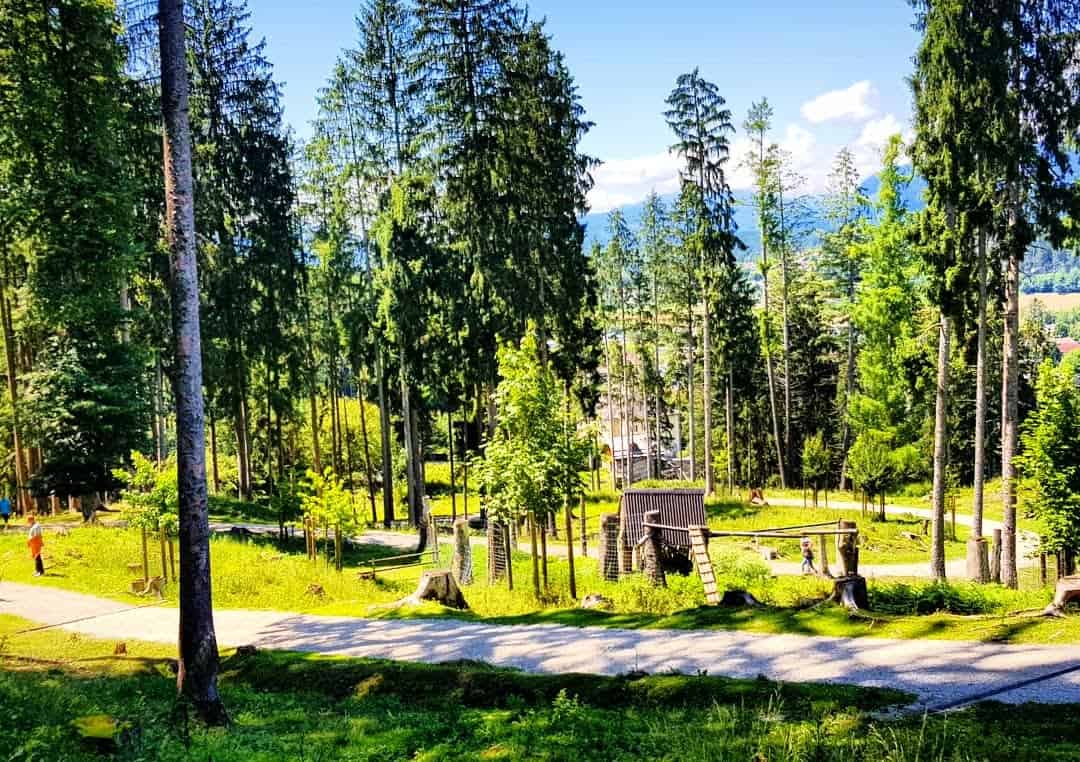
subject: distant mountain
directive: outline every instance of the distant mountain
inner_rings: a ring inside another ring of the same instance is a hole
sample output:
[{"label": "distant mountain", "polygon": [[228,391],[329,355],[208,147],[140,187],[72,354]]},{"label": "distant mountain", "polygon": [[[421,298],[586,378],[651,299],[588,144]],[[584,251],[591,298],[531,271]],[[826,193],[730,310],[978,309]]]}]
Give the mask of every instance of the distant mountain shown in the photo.
[{"label": "distant mountain", "polygon": [[[756,258],[760,252],[761,238],[756,214],[753,203],[753,194],[749,191],[738,191],[734,194],[736,201],[735,217],[739,237],[746,246],[746,250],[739,254],[739,259],[744,261]],[[823,196],[809,196],[801,199],[801,212],[799,226],[806,245],[814,246],[821,232],[829,228],[825,216]],[[609,237],[608,220],[609,212],[587,214],[584,220],[586,227],[586,248],[591,247],[593,241],[605,245]],[[921,210],[924,204],[923,199],[926,183],[917,175],[905,189],[903,197],[909,209],[914,211]],[[620,207],[631,229],[636,230],[640,223],[644,207],[644,201]],[[872,199],[876,197],[881,181],[875,174],[862,183],[863,192]],[[675,204],[675,193],[661,197],[669,209]]]}]

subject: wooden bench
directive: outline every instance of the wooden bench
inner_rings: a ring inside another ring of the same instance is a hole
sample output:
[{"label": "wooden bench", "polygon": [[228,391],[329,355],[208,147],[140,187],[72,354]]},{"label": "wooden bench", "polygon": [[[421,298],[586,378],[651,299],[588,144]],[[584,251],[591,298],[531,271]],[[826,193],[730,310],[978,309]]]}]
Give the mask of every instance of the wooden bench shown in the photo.
[{"label": "wooden bench", "polygon": [[412,553],[376,558],[363,562],[363,567],[358,573],[358,579],[368,579],[375,580],[377,572],[385,572],[400,569],[418,567],[438,563],[439,559],[437,549],[430,549],[420,553]]}]

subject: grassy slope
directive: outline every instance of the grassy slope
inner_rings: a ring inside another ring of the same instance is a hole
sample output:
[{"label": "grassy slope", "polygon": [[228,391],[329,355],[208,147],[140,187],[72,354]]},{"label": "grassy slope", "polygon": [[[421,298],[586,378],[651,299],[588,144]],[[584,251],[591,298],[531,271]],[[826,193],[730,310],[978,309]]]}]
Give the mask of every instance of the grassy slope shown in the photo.
[{"label": "grassy slope", "polygon": [[[477,582],[464,591],[473,611],[464,615],[434,607],[399,610],[385,607],[413,592],[420,571],[414,568],[381,574],[376,582],[357,580],[354,571],[361,554],[351,554],[344,574],[307,560],[299,543],[282,548],[269,541],[245,543],[219,537],[212,542],[215,605],[222,608],[248,608],[381,617],[420,616],[434,617],[453,616],[503,623],[555,623],[620,627],[737,629],[759,632],[790,632],[827,635],[992,640],[1016,642],[1080,642],[1080,618],[1054,620],[1014,615],[1019,610],[1042,608],[1050,594],[1041,588],[1015,592],[993,587],[936,588],[923,583],[871,583],[873,614],[854,618],[836,606],[811,607],[828,592],[828,583],[812,577],[771,577],[756,558],[718,549],[716,557],[720,582],[725,587],[748,589],[768,606],[754,611],[706,607],[697,577],[670,576],[668,589],[653,589],[639,576],[613,584],[600,579],[595,560],[578,564],[578,594],[599,593],[614,601],[613,612],[584,611],[568,595],[568,565],[562,560],[551,560],[549,592],[540,603],[532,597],[527,556],[519,553],[515,560],[516,590],[486,585],[486,555],[481,547],[473,549]],[[21,536],[0,536],[0,564],[6,580],[55,586],[130,601],[136,600],[126,590],[132,575],[125,567],[140,557],[137,531],[87,528],[72,530],[68,536],[47,536],[48,576],[34,580]],[[171,584],[165,594],[174,602],[176,586]],[[312,583],[323,588],[319,595],[308,591]],[[157,549],[151,548],[151,565],[157,564]]]},{"label": "grassy slope", "polygon": [[856,760],[917,759],[1076,759],[1080,748],[1070,730],[1080,719],[1078,707],[1002,707],[991,704],[943,717],[875,721],[864,713],[902,699],[890,691],[668,675],[635,679],[582,676],[535,676],[469,664],[427,666],[366,660],[327,659],[291,653],[223,654],[221,689],[234,725],[228,730],[207,730],[184,720],[164,648],[128,641],[126,656],[113,656],[113,644],[52,631],[18,634],[27,623],[0,615],[0,700],[5,717],[0,726],[0,746],[15,759],[100,760],[100,752],[78,739],[70,720],[99,713],[112,716],[129,726],[113,753],[117,759],[187,760],[316,759],[370,760],[543,759],[561,760],[682,759],[776,759]]}]

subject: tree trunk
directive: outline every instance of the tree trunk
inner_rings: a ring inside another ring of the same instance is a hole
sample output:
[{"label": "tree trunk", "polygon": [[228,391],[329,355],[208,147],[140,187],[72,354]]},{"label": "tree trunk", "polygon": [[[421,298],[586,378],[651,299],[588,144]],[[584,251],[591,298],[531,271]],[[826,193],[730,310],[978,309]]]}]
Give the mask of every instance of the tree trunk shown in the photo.
[{"label": "tree trunk", "polygon": [[[652,476],[657,479],[662,478],[663,464],[662,434],[661,430],[663,390],[663,383],[658,383],[655,389],[654,410],[654,426],[656,461],[655,472]],[[653,283],[653,304],[654,312],[653,317],[655,336],[654,350],[655,354],[655,367],[657,376],[662,378],[661,369],[659,305],[657,280],[654,274]]]},{"label": "tree trunk", "polygon": [[322,465],[320,434],[320,426],[317,396],[314,390],[309,393],[310,423],[312,437],[313,470],[321,475],[323,470]]},{"label": "tree trunk", "polygon": [[[846,487],[847,476],[846,472],[847,456],[849,445],[850,429],[848,421],[848,403],[854,390],[855,380],[855,362],[856,358],[855,345],[855,324],[849,317],[848,321],[846,361],[844,381],[844,401],[841,413],[841,452],[843,453],[839,478],[839,490],[844,491]],[[849,276],[848,289],[848,301],[854,301],[854,278]]]},{"label": "tree trunk", "polygon": [[728,476],[727,480],[728,494],[734,494],[735,488],[735,481],[734,471],[735,467],[734,454],[734,409],[733,370],[729,360],[725,398],[725,420]]},{"label": "tree trunk", "polygon": [[405,357],[404,348],[399,352],[402,365],[400,377],[400,389],[403,433],[406,461],[406,490],[409,518],[410,522],[415,526],[419,526],[419,506],[414,469],[415,465],[412,444],[412,422],[410,392],[405,375]]},{"label": "tree trunk", "polygon": [[931,574],[934,580],[944,581],[946,575],[945,564],[945,496],[947,476],[947,413],[949,373],[949,351],[951,319],[943,313],[940,320],[934,437],[932,510],[933,514],[933,524],[931,546]]},{"label": "tree trunk", "polygon": [[367,482],[367,489],[372,519],[372,525],[376,524],[378,520],[375,493],[374,473],[371,456],[369,433],[364,396],[361,392],[359,399],[361,430],[364,446],[365,473]]},{"label": "tree trunk", "polygon": [[220,493],[220,479],[218,457],[218,448],[216,432],[216,421],[211,407],[209,415],[209,428],[211,444],[212,481],[214,494]]},{"label": "tree trunk", "polygon": [[531,556],[532,582],[535,599],[540,600],[541,594],[539,568],[538,543],[536,521],[530,512],[527,519],[530,534]]},{"label": "tree trunk", "polygon": [[1018,433],[1019,336],[1019,255],[1015,250],[1015,246],[1010,246],[1006,265],[1003,363],[1001,435],[1003,520],[1002,524],[1003,534],[1001,553],[1001,581],[1006,587],[1017,588],[1016,529],[1016,471],[1013,459],[1017,451]]},{"label": "tree trunk", "polygon": [[710,331],[711,323],[710,309],[711,305],[706,295],[705,304],[705,313],[703,317],[703,396],[704,418],[704,462],[705,496],[710,497],[715,493],[714,472],[712,458],[712,415],[711,356],[712,352]]},{"label": "tree trunk", "polygon": [[453,415],[452,410],[448,410],[447,416],[448,420],[448,454],[450,475],[451,497],[451,520],[456,522],[457,514],[456,485],[454,454],[454,438]]},{"label": "tree trunk", "polygon": [[182,0],[159,0],[161,96],[164,125],[164,163],[167,233],[170,255],[172,320],[175,344],[175,376],[174,397],[176,401],[180,563],[178,691],[190,699],[201,718],[209,724],[226,724],[229,720],[217,690],[218,652],[213,619],[205,462],[205,445],[197,265],[195,243],[191,142],[188,118],[188,89]]},{"label": "tree trunk", "polygon": [[32,512],[26,486],[28,477],[21,441],[21,429],[19,420],[18,389],[13,325],[11,317],[11,307],[7,294],[7,268],[5,259],[3,288],[0,292],[0,318],[3,324],[3,335],[5,346],[6,374],[12,413],[11,422],[13,441],[12,449],[16,476],[16,510],[24,514]]},{"label": "tree trunk", "polygon": [[383,521],[386,528],[390,527],[394,519],[394,513],[393,458],[391,440],[391,426],[384,374],[384,360],[381,349],[376,354],[376,371],[378,378],[377,386],[379,407],[380,425],[381,464],[382,482],[381,487],[383,502]]},{"label": "tree trunk", "polygon": [[237,446],[238,483],[238,497],[242,500],[248,500],[251,494],[250,475],[250,455],[248,447],[247,414],[246,401],[242,398],[238,401],[235,413],[234,423]]},{"label": "tree trunk", "polygon": [[790,464],[792,458],[791,449],[791,386],[790,363],[790,338],[788,304],[788,259],[784,210],[783,184],[779,166],[777,171],[779,190],[778,199],[779,203],[780,221],[781,304],[782,326],[783,360],[784,386],[784,445],[785,463]]},{"label": "tree trunk", "polygon": [[610,465],[611,483],[612,489],[616,489],[616,479],[617,469],[615,453],[615,444],[614,407],[612,373],[610,346],[606,330],[603,336],[605,359],[607,370],[607,402],[609,438],[611,457]]},{"label": "tree trunk", "polygon": [[688,438],[690,467],[689,472],[690,481],[696,481],[696,452],[695,419],[694,390],[695,385],[694,376],[695,348],[693,326],[693,311],[691,306],[688,310],[688,349],[687,376]]},{"label": "tree trunk", "polygon": [[[980,230],[978,234],[978,295],[976,380],[973,493],[973,509],[971,531],[971,538],[977,542],[982,538],[983,528],[984,489],[985,467],[986,369],[986,303],[987,295],[986,272],[986,231]],[[981,557],[976,549],[977,573],[976,579],[980,582],[986,582],[982,564],[977,562]]]}]

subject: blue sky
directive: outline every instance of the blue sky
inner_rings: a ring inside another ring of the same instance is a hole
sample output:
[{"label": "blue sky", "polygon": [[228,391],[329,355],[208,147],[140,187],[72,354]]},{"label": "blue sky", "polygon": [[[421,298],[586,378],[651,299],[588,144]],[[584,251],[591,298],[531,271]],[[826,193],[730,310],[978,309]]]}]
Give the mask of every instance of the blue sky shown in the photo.
[{"label": "blue sky", "polygon": [[[775,107],[773,139],[789,151],[810,192],[823,189],[831,160],[842,146],[851,147],[865,175],[873,172],[885,137],[896,131],[908,132],[910,96],[906,81],[918,37],[911,27],[913,13],[905,0],[822,0],[814,2],[787,0],[623,0],[537,0],[528,4],[533,18],[544,17],[555,44],[565,54],[590,120],[596,123],[583,148],[606,163],[594,173],[597,185],[590,198],[596,212],[639,200],[652,186],[665,193],[675,190],[678,161],[665,152],[671,138],[663,119],[664,101],[678,74],[696,67],[719,86],[740,125],[751,102],[765,95]],[[315,96],[342,49],[354,45],[356,3],[345,0],[250,0],[251,24],[256,35],[265,37],[277,77],[284,82],[286,117],[300,137],[308,136]],[[736,166],[748,147],[740,131],[733,145],[732,185],[745,186],[749,177]]]}]

